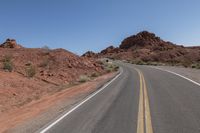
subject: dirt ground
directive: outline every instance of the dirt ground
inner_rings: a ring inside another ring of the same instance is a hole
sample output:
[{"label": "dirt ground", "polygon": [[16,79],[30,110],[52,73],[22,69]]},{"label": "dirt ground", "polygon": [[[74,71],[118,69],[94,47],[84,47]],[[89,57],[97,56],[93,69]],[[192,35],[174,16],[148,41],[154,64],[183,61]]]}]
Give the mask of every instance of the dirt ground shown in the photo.
[{"label": "dirt ground", "polygon": [[46,124],[53,119],[54,119],[60,114],[65,111],[78,102],[93,92],[102,85],[104,84],[112,78],[117,73],[111,73],[99,77],[88,82],[78,85],[70,87],[54,94],[49,94],[45,96],[38,100],[36,99],[25,105],[18,107],[10,109],[12,110],[1,112],[0,117],[0,132],[21,132],[19,133],[26,132],[34,132]]}]

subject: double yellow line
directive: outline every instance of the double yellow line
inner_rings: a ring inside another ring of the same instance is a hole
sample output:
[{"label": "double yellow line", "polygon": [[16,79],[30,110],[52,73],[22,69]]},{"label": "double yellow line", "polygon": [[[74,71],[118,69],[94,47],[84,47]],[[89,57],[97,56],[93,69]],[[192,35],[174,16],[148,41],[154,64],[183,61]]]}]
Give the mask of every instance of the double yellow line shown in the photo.
[{"label": "double yellow line", "polygon": [[139,106],[138,116],[137,127],[137,133],[153,133],[152,123],[151,120],[151,116],[149,104],[149,100],[147,92],[146,83],[143,75],[141,71],[135,68],[136,71],[138,72],[140,80],[140,89]]}]

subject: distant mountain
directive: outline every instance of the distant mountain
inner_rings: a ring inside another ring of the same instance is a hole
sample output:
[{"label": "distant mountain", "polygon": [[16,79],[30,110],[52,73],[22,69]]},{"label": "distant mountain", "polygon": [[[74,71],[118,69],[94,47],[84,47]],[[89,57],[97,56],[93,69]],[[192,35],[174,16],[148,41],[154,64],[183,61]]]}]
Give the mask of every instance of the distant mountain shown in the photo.
[{"label": "distant mountain", "polygon": [[170,42],[162,40],[162,39],[154,34],[147,31],[143,31],[135,35],[133,35],[123,40],[121,44],[116,48],[112,46],[109,47],[94,55],[96,56],[93,57],[106,57],[115,59],[126,60],[134,62],[138,61],[147,62],[157,62],[170,64],[175,65],[179,64],[182,65],[190,65],[194,63],[200,62],[200,47],[186,47],[179,45],[174,44]]}]

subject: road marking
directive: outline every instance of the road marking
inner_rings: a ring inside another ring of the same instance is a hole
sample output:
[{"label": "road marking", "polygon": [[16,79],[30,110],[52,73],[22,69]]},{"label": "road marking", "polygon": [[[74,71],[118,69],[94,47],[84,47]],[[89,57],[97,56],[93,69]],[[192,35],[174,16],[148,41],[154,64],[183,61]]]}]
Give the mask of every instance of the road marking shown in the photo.
[{"label": "road marking", "polygon": [[153,133],[153,131],[151,119],[150,107],[149,103],[149,99],[147,91],[146,84],[143,74],[142,73],[142,77],[144,86],[144,90],[145,104],[145,115],[146,129],[146,133]]},{"label": "road marking", "polygon": [[143,99],[144,101],[143,92],[143,87],[142,78],[140,73],[138,70],[140,81],[140,89],[139,104],[138,119],[137,129],[137,133],[144,133],[144,104],[142,103],[144,103]]},{"label": "road marking", "polygon": [[161,68],[155,67],[150,67],[152,68],[163,71],[173,74],[187,80],[199,86],[200,86],[200,83],[197,82],[182,75],[175,72],[169,70],[165,70]]},{"label": "road marking", "polygon": [[121,68],[120,67],[120,72],[119,74],[114,77],[116,78],[114,78],[106,84],[100,89],[89,96],[84,100],[70,110],[60,117],[55,121],[49,125],[45,128],[38,132],[43,133],[44,133],[46,132],[60,121],[64,118],[66,117],[71,113],[77,109],[86,102],[88,101],[102,91],[114,81],[123,73],[123,69]]},{"label": "road marking", "polygon": [[146,83],[144,77],[142,73],[139,69],[135,68],[135,69],[138,73],[140,81],[140,92],[139,105],[138,118],[137,129],[137,133],[144,133],[146,130],[146,133],[153,133],[153,129],[152,125],[151,116],[150,110],[149,99],[147,91]]}]

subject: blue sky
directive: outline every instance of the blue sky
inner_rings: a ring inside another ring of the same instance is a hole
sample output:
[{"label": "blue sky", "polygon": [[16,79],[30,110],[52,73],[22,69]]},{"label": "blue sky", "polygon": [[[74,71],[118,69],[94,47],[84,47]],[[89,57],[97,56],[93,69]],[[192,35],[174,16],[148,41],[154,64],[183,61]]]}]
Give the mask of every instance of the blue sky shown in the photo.
[{"label": "blue sky", "polygon": [[200,1],[198,0],[0,0],[0,44],[7,38],[14,38],[19,43],[26,47],[40,47],[47,45],[51,48],[64,48],[78,54],[81,54],[88,50],[99,51],[110,45],[118,46],[124,38],[143,30],[148,30],[155,33],[165,40],[171,41],[175,43],[188,46],[195,45],[200,45],[200,7],[199,9]]}]

